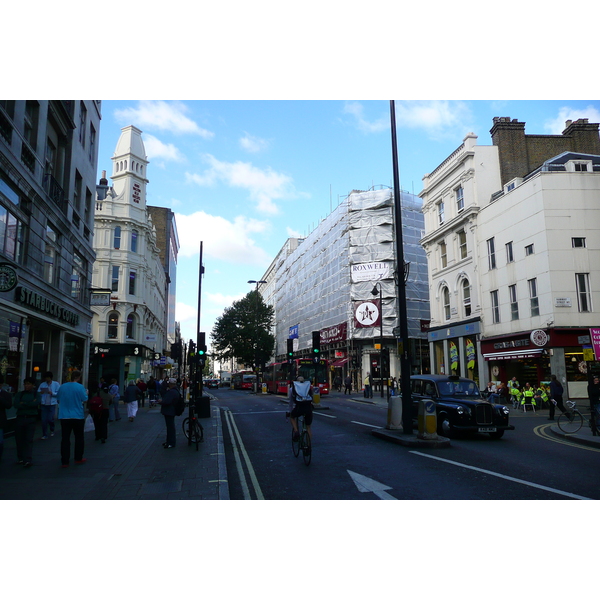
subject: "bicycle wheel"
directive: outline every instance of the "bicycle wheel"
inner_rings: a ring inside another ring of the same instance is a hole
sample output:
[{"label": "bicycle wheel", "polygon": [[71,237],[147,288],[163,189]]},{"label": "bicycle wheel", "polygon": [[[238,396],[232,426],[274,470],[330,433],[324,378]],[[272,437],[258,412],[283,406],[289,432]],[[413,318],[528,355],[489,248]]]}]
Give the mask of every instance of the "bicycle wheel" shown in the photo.
[{"label": "bicycle wheel", "polygon": [[301,443],[304,463],[308,466],[310,464],[312,455],[311,440],[309,435],[306,430],[301,433]]},{"label": "bicycle wheel", "polygon": [[294,439],[294,432],[292,428],[292,449],[295,457],[298,457],[300,450],[300,437],[299,435],[297,439]]},{"label": "bicycle wheel", "polygon": [[190,440],[191,433],[190,428],[190,421],[189,417],[187,417],[183,420],[182,425],[182,429],[185,436],[187,440]]},{"label": "bicycle wheel", "polygon": [[581,429],[583,422],[583,417],[579,411],[575,411],[570,413],[564,413],[559,416],[557,422],[559,427],[564,433],[571,434],[575,433]]},{"label": "bicycle wheel", "polygon": [[192,433],[191,431],[192,438],[192,442],[197,444],[203,442],[203,428],[201,424],[195,418],[192,427]]}]

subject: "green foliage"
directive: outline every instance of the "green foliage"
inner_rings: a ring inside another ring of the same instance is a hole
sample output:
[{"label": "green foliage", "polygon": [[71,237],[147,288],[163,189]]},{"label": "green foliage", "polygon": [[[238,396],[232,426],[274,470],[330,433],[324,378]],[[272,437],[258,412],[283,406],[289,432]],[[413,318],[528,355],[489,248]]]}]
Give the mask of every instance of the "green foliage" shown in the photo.
[{"label": "green foliage", "polygon": [[211,334],[213,351],[217,358],[224,360],[233,358],[245,365],[253,365],[255,356],[255,343],[259,358],[266,362],[272,355],[275,343],[274,337],[271,333],[274,311],[273,307],[266,305],[260,294],[253,290],[224,311],[223,315],[217,319]]}]

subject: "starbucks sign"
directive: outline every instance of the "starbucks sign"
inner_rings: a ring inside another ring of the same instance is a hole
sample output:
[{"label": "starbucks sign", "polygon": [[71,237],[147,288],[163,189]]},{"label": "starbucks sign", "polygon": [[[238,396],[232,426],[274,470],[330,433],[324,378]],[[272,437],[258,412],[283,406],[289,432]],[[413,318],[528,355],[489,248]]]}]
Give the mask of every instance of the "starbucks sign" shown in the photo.
[{"label": "starbucks sign", "polygon": [[0,292],[7,292],[13,290],[16,286],[18,282],[17,274],[15,269],[9,264],[5,263],[0,263]]}]

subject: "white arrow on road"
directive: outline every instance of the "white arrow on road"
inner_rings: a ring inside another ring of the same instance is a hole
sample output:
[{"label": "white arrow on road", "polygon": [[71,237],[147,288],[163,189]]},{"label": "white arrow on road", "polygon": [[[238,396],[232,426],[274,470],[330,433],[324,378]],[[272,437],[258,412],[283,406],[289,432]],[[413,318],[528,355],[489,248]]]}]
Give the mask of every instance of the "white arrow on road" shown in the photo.
[{"label": "white arrow on road", "polygon": [[347,471],[360,492],[371,492],[381,499],[386,500],[396,500],[398,499],[388,494],[385,490],[393,489],[392,488],[367,477],[348,470]]}]

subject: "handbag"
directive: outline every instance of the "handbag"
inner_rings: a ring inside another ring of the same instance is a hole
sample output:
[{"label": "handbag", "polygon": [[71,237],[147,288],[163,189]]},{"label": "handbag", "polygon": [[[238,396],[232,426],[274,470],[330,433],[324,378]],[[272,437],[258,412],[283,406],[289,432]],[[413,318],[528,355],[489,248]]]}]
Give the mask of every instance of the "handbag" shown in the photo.
[{"label": "handbag", "polygon": [[90,413],[88,415],[85,421],[84,428],[84,433],[87,432],[95,431],[95,427],[93,419]]}]

